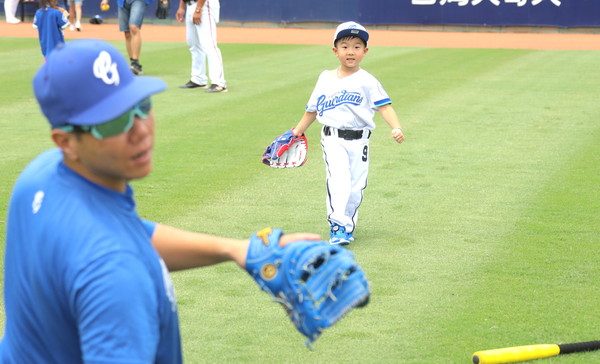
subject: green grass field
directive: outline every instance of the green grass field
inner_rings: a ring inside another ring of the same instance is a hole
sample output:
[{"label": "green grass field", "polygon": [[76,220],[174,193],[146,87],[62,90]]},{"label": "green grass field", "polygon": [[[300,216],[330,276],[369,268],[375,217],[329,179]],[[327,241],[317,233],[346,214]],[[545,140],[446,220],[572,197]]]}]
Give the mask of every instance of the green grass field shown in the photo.
[{"label": "green grass field", "polygon": [[[600,87],[598,69],[600,52],[405,48],[373,47],[361,65],[383,83],[403,124],[407,140],[400,146],[389,137],[389,126],[377,115],[378,128],[372,136],[371,172],[354,244],[350,246],[372,283],[372,301],[366,308],[354,311],[322,335],[311,353],[280,307],[258,289],[250,278],[233,264],[172,274],[178,297],[186,363],[468,363],[476,350],[531,344],[599,340],[598,323],[600,240]],[[157,128],[154,172],[147,179],[134,182],[140,215],[185,229],[242,238],[267,225],[290,231],[311,231],[327,236],[324,171],[317,124],[308,129],[309,152],[307,165],[299,169],[273,170],[258,162],[266,144],[298,121],[320,71],[338,66],[329,46],[221,44],[230,93],[213,95],[176,88],[189,77],[190,57],[185,43],[144,43],[142,61],[146,74],[164,79],[170,88],[154,98]],[[30,80],[42,61],[37,40],[1,38],[0,49],[0,235],[4,236],[8,198],[17,174],[35,155],[51,146],[46,124],[33,98]],[[600,362],[600,351],[545,359],[544,364]],[[113,42],[123,51],[125,42]]]}]

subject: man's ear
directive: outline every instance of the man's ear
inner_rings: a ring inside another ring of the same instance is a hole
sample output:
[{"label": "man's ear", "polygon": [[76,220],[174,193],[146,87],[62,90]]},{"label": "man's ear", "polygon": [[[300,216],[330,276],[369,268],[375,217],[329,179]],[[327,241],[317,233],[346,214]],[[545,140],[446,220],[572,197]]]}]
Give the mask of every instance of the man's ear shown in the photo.
[{"label": "man's ear", "polygon": [[57,129],[53,129],[51,133],[51,137],[54,142],[59,149],[61,149],[65,157],[69,159],[75,160],[78,159],[76,149],[74,148],[74,144],[76,141],[76,136],[72,133],[63,130]]}]

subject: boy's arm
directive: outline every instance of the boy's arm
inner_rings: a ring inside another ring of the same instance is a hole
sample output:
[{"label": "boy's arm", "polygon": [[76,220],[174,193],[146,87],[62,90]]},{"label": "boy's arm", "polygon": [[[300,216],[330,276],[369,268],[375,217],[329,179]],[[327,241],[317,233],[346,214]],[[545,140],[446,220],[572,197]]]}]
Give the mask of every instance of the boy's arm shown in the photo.
[{"label": "boy's arm", "polygon": [[379,107],[379,111],[383,118],[388,124],[392,129],[391,137],[399,143],[403,142],[405,138],[402,130],[401,125],[396,113],[391,104],[387,104]]},{"label": "boy's arm", "polygon": [[303,135],[304,133],[316,119],[317,112],[307,112],[309,111],[305,112],[303,116],[297,125],[293,130],[293,132],[294,136],[298,137]]}]

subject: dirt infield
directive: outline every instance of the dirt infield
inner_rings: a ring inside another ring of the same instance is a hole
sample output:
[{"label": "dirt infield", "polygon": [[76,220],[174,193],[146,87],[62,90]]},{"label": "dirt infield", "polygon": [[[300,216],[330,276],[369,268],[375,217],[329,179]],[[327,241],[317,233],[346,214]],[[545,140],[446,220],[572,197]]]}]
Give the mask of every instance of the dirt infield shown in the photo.
[{"label": "dirt infield", "polygon": [[[519,49],[592,50],[600,50],[600,34],[576,33],[530,33],[484,32],[422,31],[388,30],[377,30],[370,30],[371,39],[370,46],[428,47],[445,48],[496,48]],[[218,40],[222,43],[262,43],[285,44],[305,44],[326,45],[330,43],[334,29],[328,29],[231,27],[222,27],[218,27]],[[142,29],[143,41],[185,41],[185,29],[183,25],[163,25],[145,24]],[[119,32],[117,24],[107,24],[97,25],[85,24],[81,32],[65,31],[65,39],[94,38],[109,40],[123,40],[123,35]],[[0,37],[37,37],[37,31],[32,28],[31,21],[14,25],[1,21],[0,26]]]}]

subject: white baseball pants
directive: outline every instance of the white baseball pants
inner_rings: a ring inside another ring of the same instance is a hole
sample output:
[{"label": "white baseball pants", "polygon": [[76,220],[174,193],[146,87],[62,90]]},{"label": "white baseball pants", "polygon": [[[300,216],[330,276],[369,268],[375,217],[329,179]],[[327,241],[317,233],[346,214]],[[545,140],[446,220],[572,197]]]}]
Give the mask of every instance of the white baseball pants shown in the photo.
[{"label": "white baseball pants", "polygon": [[[192,57],[191,80],[198,85],[215,84],[222,87],[226,87],[226,83],[224,73],[221,52],[217,44],[217,29],[216,25],[219,21],[219,16],[220,8],[213,8],[208,5],[210,1],[206,1],[202,12],[201,23],[198,25],[193,24],[192,18],[196,7],[196,2],[192,2],[187,5],[185,22],[186,26],[186,40]],[[207,62],[209,74],[207,78]]]},{"label": "white baseball pants", "polygon": [[19,21],[17,17],[16,18],[17,9],[18,11],[19,0],[5,0],[4,3],[4,8],[5,12],[6,20],[9,23],[15,23]]},{"label": "white baseball pants", "polygon": [[369,131],[364,131],[364,135],[361,139],[348,140],[338,137],[336,129],[330,128],[330,136],[323,131],[321,141],[326,169],[326,180],[327,192],[326,201],[327,205],[328,221],[344,227],[347,232],[354,232],[358,217],[358,210],[363,198],[363,191],[367,185],[369,162]]}]

